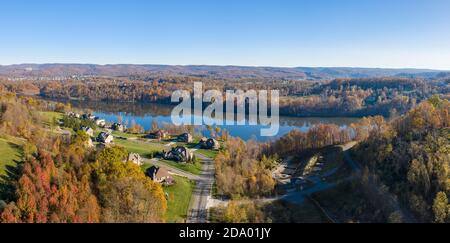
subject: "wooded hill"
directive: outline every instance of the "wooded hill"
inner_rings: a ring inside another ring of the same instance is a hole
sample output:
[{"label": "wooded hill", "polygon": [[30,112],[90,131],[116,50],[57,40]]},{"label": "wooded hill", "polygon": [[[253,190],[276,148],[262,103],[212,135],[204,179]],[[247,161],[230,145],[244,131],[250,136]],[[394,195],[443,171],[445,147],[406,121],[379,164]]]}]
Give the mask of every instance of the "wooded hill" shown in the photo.
[{"label": "wooded hill", "polygon": [[270,79],[302,80],[309,79],[315,80],[339,78],[357,78],[370,77],[393,76],[435,78],[439,76],[450,76],[448,72],[435,70],[421,69],[393,69],[371,68],[329,67],[295,67],[291,68],[279,67],[261,67],[237,66],[187,65],[189,66],[173,65],[134,65],[130,64],[110,65],[80,64],[20,64],[18,65],[0,66],[0,76],[9,77],[33,77],[78,76],[96,76],[119,77],[142,76],[187,76],[226,79],[259,78]]}]

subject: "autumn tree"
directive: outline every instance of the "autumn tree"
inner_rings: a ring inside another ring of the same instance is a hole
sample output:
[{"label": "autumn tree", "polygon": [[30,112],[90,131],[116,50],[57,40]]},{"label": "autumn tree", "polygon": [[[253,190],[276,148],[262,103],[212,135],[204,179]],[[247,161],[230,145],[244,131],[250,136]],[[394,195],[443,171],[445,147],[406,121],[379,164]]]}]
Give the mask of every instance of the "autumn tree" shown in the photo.
[{"label": "autumn tree", "polygon": [[240,197],[244,196],[255,197],[271,194],[274,188],[275,183],[271,175],[271,170],[275,159],[270,157],[266,157],[262,154],[260,145],[254,142],[245,142],[238,138],[230,138],[224,144],[225,150],[219,153],[215,160],[217,185],[219,192],[225,195],[233,197]]},{"label": "autumn tree", "polygon": [[1,215],[2,222],[24,222],[31,223],[35,222],[40,223],[52,222],[56,223],[61,222],[98,222],[100,218],[100,209],[96,197],[91,193],[88,176],[83,176],[79,180],[72,170],[62,170],[57,168],[49,153],[40,150],[38,157],[25,162],[22,175],[18,181],[15,200],[8,204]]},{"label": "autumn tree", "polygon": [[423,101],[405,115],[397,118],[388,123],[379,118],[364,119],[361,130],[365,131],[360,144],[355,147],[353,153],[357,160],[363,163],[388,188],[389,192],[394,193],[421,222],[445,221],[444,196],[439,192],[447,193],[450,186],[449,176],[450,168],[450,146],[448,125],[450,121],[449,113],[450,107],[450,101],[434,97],[428,101]]},{"label": "autumn tree", "polygon": [[144,128],[140,125],[138,124],[134,121],[132,121],[131,127],[127,129],[128,134],[129,133],[136,134],[144,133]]},{"label": "autumn tree", "polygon": [[[163,199],[161,191],[156,191],[155,186],[152,182],[148,181],[143,182],[142,180],[135,177],[123,177],[109,182],[104,191],[102,189],[103,208],[104,206],[102,217],[104,222],[123,222],[146,223],[163,222],[164,212]],[[161,201],[158,204],[157,200]]]},{"label": "autumn tree", "polygon": [[225,207],[222,220],[227,223],[265,223],[265,218],[264,214],[259,208],[256,204],[250,201],[235,201],[233,200]]},{"label": "autumn tree", "polygon": [[127,151],[122,147],[109,147],[100,152],[97,157],[97,161],[92,165],[92,177],[102,208],[102,221],[107,222],[163,222],[167,205],[163,190],[159,184],[155,183],[145,175],[141,168],[134,163],[126,161],[127,155]]},{"label": "autumn tree", "polygon": [[447,196],[445,192],[439,192],[434,200],[433,204],[433,208],[432,208],[434,213],[435,219],[434,221],[437,223],[443,223],[448,222],[449,216],[449,211],[450,207]]}]

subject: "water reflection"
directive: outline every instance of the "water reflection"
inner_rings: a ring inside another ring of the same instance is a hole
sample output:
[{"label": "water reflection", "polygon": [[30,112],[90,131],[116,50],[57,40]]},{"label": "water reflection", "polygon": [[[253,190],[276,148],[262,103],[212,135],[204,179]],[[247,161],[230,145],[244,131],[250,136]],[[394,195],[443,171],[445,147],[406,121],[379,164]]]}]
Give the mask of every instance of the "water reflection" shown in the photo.
[{"label": "water reflection", "polygon": [[[110,122],[117,122],[119,118],[126,124],[132,124],[133,121],[145,128],[144,129],[149,130],[153,121],[155,121],[161,126],[165,124],[171,124],[171,113],[173,106],[167,105],[148,103],[129,103],[99,102],[77,101],[70,101],[72,107],[80,109],[92,111],[94,115],[98,116]],[[257,126],[244,125],[240,126],[236,125],[229,125],[219,126],[223,129],[224,128],[229,132],[231,136],[238,136],[245,140],[251,139],[255,139],[259,141],[266,141],[283,135],[295,128],[306,132],[312,126],[318,124],[335,124],[341,127],[345,127],[354,122],[358,121],[358,118],[309,118],[287,117],[280,117],[280,128],[277,137],[260,137],[260,128],[267,128],[267,126],[255,125]],[[204,136],[209,136],[209,132],[205,128],[200,131]]]}]

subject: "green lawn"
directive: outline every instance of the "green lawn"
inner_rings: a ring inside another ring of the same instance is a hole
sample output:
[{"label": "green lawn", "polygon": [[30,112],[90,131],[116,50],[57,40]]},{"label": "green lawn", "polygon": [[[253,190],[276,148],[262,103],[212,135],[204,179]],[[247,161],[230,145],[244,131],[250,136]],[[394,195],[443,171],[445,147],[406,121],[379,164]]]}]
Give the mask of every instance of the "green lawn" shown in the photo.
[{"label": "green lawn", "polygon": [[201,149],[199,149],[194,152],[201,154],[205,156],[213,159],[218,155],[219,151],[213,150]]},{"label": "green lawn", "polygon": [[154,165],[150,163],[144,163],[141,167],[141,168],[144,172],[149,168]]},{"label": "green lawn", "polygon": [[194,182],[186,178],[174,176],[175,184],[171,186],[163,187],[163,189],[168,195],[168,207],[166,215],[167,222],[171,223],[182,222],[185,220],[188,212],[190,200],[195,184]]},{"label": "green lawn", "polygon": [[131,138],[137,138],[135,139],[143,137],[146,134],[134,134],[122,132],[117,131],[113,131],[112,134],[117,137],[128,138],[128,139]]},{"label": "green lawn", "polygon": [[0,138],[0,175],[4,175],[6,166],[9,165],[15,165],[14,161],[16,160],[16,161],[21,159],[21,151],[19,143],[9,139]]},{"label": "green lawn", "polygon": [[[191,196],[196,183],[186,178],[177,176],[172,176],[177,183],[171,186],[163,187],[164,192],[168,193],[168,208],[166,214],[167,222],[172,223],[183,222],[187,215],[188,210]],[[153,165],[151,163],[147,163],[140,167],[145,171]]]},{"label": "green lawn", "polygon": [[163,145],[155,143],[149,143],[139,142],[131,140],[128,140],[115,138],[114,141],[115,144],[120,145],[124,147],[130,152],[137,153],[144,157],[147,157],[154,152],[160,152],[164,150],[165,148]]},{"label": "green lawn", "polygon": [[[201,164],[197,162],[198,163],[193,164],[185,163],[179,163],[174,161],[164,160],[160,160],[160,162],[167,164],[167,165],[184,171],[189,172],[193,174],[198,175],[202,172]],[[141,167],[144,171],[148,168],[152,166],[152,164],[150,163],[146,163]]]},{"label": "green lawn", "polygon": [[161,160],[159,161],[168,165],[184,171],[189,172],[193,174],[198,175],[202,172],[202,168],[200,163],[199,162],[193,163],[195,164],[189,163],[180,163],[175,161],[165,160]]},{"label": "green lawn", "polygon": [[[154,152],[160,152],[169,148],[161,144],[155,143],[149,143],[123,139],[115,138],[114,143],[118,145],[123,146],[130,152],[137,153],[144,157],[148,158]],[[193,164],[189,163],[180,163],[175,161],[165,160],[161,160],[161,162],[178,169],[186,171],[196,175],[200,174],[202,170],[201,163],[197,162]]]}]

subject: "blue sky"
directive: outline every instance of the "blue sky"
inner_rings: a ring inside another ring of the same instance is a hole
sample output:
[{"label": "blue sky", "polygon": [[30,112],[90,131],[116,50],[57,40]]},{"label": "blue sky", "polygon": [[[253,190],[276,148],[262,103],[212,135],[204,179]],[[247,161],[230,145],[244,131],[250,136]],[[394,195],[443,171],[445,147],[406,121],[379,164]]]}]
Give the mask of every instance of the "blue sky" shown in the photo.
[{"label": "blue sky", "polygon": [[126,1],[110,0],[45,0],[35,1],[11,0],[2,2],[0,6],[0,64],[27,63],[84,63],[113,64],[117,63],[156,64],[195,64],[273,66],[327,66],[432,68],[450,70],[450,1],[446,0],[299,0],[295,1],[279,0],[176,0],[146,1],[130,0]]}]

